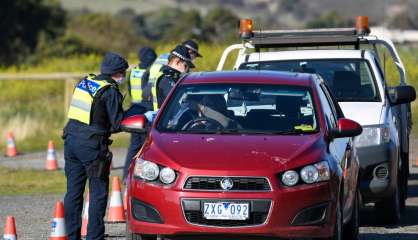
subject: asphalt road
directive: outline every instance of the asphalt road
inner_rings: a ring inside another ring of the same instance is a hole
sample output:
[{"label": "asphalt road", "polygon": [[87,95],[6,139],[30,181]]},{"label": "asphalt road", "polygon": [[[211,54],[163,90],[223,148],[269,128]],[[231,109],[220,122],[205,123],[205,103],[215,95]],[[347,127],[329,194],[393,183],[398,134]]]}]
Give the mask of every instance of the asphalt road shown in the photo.
[{"label": "asphalt road", "polygon": [[[54,211],[55,202],[62,199],[63,195],[33,195],[31,196],[0,196],[0,227],[4,226],[5,215],[13,215],[16,219],[16,225],[19,239],[37,240],[42,239],[47,239],[49,235],[50,229],[49,225]],[[406,209],[402,217],[400,224],[387,226],[379,225],[371,207],[367,206],[362,210],[361,217],[360,240],[418,240],[418,168],[413,168],[412,165],[418,155],[418,140],[414,139],[411,143],[411,157],[410,161],[411,167],[411,177],[409,181],[409,196]],[[13,159],[0,157],[0,166],[15,168],[35,168],[42,169],[44,166],[46,153],[36,153],[19,156]],[[106,229],[107,239],[125,239],[124,235],[125,231],[125,224],[106,224]],[[114,149],[114,173],[119,174],[125,154],[124,149]],[[63,166],[62,153],[58,153],[59,166]]]}]

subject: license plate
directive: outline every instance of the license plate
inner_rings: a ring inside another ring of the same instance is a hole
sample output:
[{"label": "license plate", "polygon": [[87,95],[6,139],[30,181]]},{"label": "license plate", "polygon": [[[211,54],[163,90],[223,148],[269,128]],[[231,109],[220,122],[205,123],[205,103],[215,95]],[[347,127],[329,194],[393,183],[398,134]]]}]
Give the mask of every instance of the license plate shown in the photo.
[{"label": "license plate", "polygon": [[222,202],[205,202],[204,205],[204,218],[206,219],[217,220],[245,220],[249,218],[249,204],[247,203],[242,203]]}]

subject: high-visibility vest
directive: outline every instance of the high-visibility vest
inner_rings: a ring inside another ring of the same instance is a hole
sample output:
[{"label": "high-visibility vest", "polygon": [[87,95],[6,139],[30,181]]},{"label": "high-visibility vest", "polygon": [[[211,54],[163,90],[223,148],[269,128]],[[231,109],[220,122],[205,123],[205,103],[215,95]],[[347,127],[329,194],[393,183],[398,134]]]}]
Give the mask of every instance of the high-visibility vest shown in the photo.
[{"label": "high-visibility vest", "polygon": [[130,79],[130,88],[131,98],[133,103],[140,103],[142,100],[142,77],[146,70],[147,69],[143,69],[138,66],[136,66],[131,70]]},{"label": "high-visibility vest", "polygon": [[162,66],[168,64],[169,53],[164,53],[166,54],[161,54],[155,61],[151,67],[150,70],[149,83],[153,84],[152,85],[152,89],[151,89],[153,97],[153,107],[155,111],[158,109],[157,94],[157,85],[156,87],[157,80],[163,73],[160,71]]},{"label": "high-visibility vest", "polygon": [[91,119],[91,115],[92,105],[94,98],[99,91],[104,88],[113,85],[105,80],[98,80],[93,78],[97,77],[93,74],[89,74],[88,77],[80,81],[75,88],[72,99],[68,114],[68,118],[71,119],[77,120],[90,126]]}]

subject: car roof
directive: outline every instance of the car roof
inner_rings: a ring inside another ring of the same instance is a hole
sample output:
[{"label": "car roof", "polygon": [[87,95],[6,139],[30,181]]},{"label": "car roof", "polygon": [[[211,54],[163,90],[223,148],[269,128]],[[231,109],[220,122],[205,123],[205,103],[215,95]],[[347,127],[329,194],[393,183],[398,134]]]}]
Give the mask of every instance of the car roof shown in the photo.
[{"label": "car roof", "polygon": [[274,61],[283,60],[292,60],[315,59],[363,59],[362,53],[366,50],[293,50],[286,51],[278,51],[255,53],[251,53],[248,58],[247,62]]},{"label": "car roof", "polygon": [[317,79],[311,74],[301,73],[297,73],[274,71],[270,71],[262,70],[258,71],[254,70],[240,70],[236,71],[225,71],[205,72],[201,72],[191,73],[187,75],[182,79],[181,84],[196,84],[219,83],[240,83],[263,84],[285,85],[304,86],[312,86]]}]

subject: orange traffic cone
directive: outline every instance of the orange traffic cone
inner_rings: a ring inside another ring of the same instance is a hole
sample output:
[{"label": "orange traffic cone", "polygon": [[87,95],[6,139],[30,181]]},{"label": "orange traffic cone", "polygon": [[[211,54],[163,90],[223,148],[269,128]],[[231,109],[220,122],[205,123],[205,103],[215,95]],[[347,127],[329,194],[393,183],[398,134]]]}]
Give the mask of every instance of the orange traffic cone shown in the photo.
[{"label": "orange traffic cone", "polygon": [[58,169],[57,159],[56,158],[56,154],[53,141],[51,139],[48,143],[47,157],[46,162],[46,170],[54,170]]},{"label": "orange traffic cone", "polygon": [[3,240],[16,240],[17,238],[15,223],[15,220],[13,216],[7,216],[5,226],[3,238]]},{"label": "orange traffic cone", "polygon": [[6,156],[9,157],[13,157],[17,155],[16,145],[15,142],[13,134],[10,130],[7,134],[7,147]]},{"label": "orange traffic cone", "polygon": [[113,177],[112,186],[112,192],[109,206],[108,217],[108,222],[112,223],[125,222],[125,216],[122,201],[122,196],[121,192],[120,181],[118,176],[114,176],[116,177]]},{"label": "orange traffic cone", "polygon": [[127,209],[128,198],[127,195],[127,187],[125,187],[124,195],[123,198],[123,202],[124,210],[126,213]]},{"label": "orange traffic cone", "polygon": [[49,240],[68,240],[68,236],[67,236],[65,223],[64,214],[64,207],[63,202],[59,201],[56,203],[55,214],[54,212],[54,217],[51,223],[51,232]]},{"label": "orange traffic cone", "polygon": [[88,217],[89,205],[89,192],[87,192],[87,196],[85,201],[83,213],[82,225],[81,232],[81,236],[85,237],[87,234]]},{"label": "orange traffic cone", "polygon": [[414,163],[413,166],[414,168],[418,168],[418,156],[415,161],[415,165]]}]

